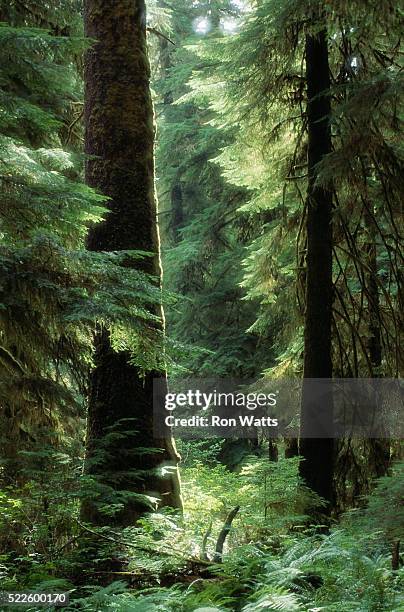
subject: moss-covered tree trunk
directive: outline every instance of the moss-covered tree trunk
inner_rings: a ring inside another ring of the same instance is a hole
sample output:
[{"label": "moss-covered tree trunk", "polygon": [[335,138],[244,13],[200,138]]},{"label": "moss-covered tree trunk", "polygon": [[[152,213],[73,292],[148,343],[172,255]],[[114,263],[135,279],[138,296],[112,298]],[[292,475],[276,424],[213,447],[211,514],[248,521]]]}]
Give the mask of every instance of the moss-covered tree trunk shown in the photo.
[{"label": "moss-covered tree trunk", "polygon": [[[317,165],[331,150],[331,135],[329,121],[331,107],[329,91],[330,85],[327,34],[325,27],[317,34],[308,34],[306,38],[306,57],[308,144],[308,170],[309,178],[307,200],[307,258],[304,357],[304,379],[332,378],[331,338],[333,286],[332,281],[332,191],[316,184]],[[333,438],[323,436],[322,431],[326,432],[332,421],[333,406],[331,394],[325,394],[320,402],[314,402],[309,386],[304,380],[301,410],[301,435],[299,451],[304,460],[301,464],[301,475],[308,486],[322,497],[331,502],[333,495]]]},{"label": "moss-covered tree trunk", "polygon": [[[154,182],[154,132],[153,109],[149,86],[150,72],[146,43],[146,12],[144,0],[85,0],[85,34],[96,41],[86,54],[85,65],[85,151],[91,157],[86,164],[86,182],[109,197],[109,213],[103,223],[91,229],[88,239],[88,249],[96,251],[142,250],[155,253],[155,257],[144,260],[142,268],[161,278],[156,202]],[[87,473],[96,475],[102,492],[98,502],[105,503],[114,498],[123,505],[112,519],[100,512],[100,505],[89,499],[83,503],[82,516],[94,524],[114,523],[122,525],[133,524],[146,508],[137,497],[137,493],[155,496],[161,500],[161,504],[176,507],[181,505],[177,467],[178,457],[171,439],[153,440],[152,409],[153,371],[142,378],[138,369],[130,364],[127,352],[112,352],[108,331],[102,328],[96,337],[95,368],[92,374],[88,416],[87,449]],[[163,463],[173,466],[171,475],[163,478],[158,469]]]}]

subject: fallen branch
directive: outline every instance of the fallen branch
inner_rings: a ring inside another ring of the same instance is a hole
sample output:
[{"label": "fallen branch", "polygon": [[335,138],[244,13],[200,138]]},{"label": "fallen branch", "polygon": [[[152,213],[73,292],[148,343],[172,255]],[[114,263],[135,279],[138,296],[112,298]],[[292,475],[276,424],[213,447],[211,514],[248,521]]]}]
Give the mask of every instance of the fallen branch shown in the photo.
[{"label": "fallen branch", "polygon": [[213,559],[215,563],[219,563],[222,561],[223,549],[225,541],[230,531],[231,527],[233,521],[240,509],[240,506],[236,506],[228,515],[225,522],[223,527],[218,537],[216,547],[215,554]]},{"label": "fallen branch", "polygon": [[191,557],[186,557],[183,551],[179,550],[174,547],[170,547],[170,550],[164,550],[161,548],[157,548],[153,549],[146,546],[135,543],[130,543],[121,539],[119,535],[112,531],[111,533],[116,537],[112,537],[96,531],[83,524],[76,517],[75,521],[83,531],[87,532],[95,536],[113,543],[119,546],[128,548],[129,550],[134,549],[153,555],[162,555],[168,557],[175,557],[176,552],[184,561],[201,565],[210,565],[212,561]]}]

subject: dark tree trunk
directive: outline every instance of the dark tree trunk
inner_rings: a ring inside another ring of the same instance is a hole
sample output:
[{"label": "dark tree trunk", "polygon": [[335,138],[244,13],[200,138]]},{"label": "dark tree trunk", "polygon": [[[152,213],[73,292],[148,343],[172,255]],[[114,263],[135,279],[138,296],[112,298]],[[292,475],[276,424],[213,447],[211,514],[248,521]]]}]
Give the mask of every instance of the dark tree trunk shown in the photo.
[{"label": "dark tree trunk", "polygon": [[212,35],[217,36],[220,32],[220,18],[221,16],[219,6],[217,0],[212,1],[208,2],[209,9],[208,10],[208,14],[210,21],[211,30],[210,31]]},{"label": "dark tree trunk", "polygon": [[269,461],[276,462],[278,461],[278,446],[276,440],[272,438],[268,438],[268,455]]},{"label": "dark tree trunk", "polygon": [[285,458],[291,458],[295,457],[299,455],[298,440],[297,438],[285,438],[285,449],[284,454]]},{"label": "dark tree trunk", "polygon": [[[159,57],[160,71],[160,77],[164,84],[164,80],[169,76],[169,71],[172,66],[171,57],[170,51],[172,47],[172,45],[169,41],[164,38],[159,38],[159,49],[160,53]],[[163,105],[171,105],[173,102],[173,95],[171,89],[166,89],[163,94]],[[161,8],[165,8],[162,5]]]},{"label": "dark tree trunk", "polygon": [[[146,13],[144,0],[85,0],[85,35],[97,41],[85,55],[85,150],[88,155],[96,156],[86,162],[86,182],[109,197],[108,206],[110,211],[104,222],[91,229],[88,238],[88,249],[95,251],[140,250],[154,252],[156,257],[143,260],[142,268],[160,278],[159,242],[154,181],[154,132],[153,111],[149,85],[150,72],[146,44]],[[110,490],[124,506],[113,518],[104,515],[91,499],[83,503],[82,514],[84,519],[95,524],[115,523],[121,525],[131,525],[147,508],[135,494],[155,495],[162,505],[181,506],[177,466],[178,456],[170,436],[163,440],[153,440],[152,416],[153,371],[142,378],[139,370],[129,363],[129,355],[125,352],[113,352],[107,329],[100,329],[95,342],[95,367],[92,374],[88,416],[87,449],[87,472],[96,476],[106,493],[98,500],[105,504]],[[163,478],[156,469],[163,464],[170,464],[173,468],[171,476]]]},{"label": "dark tree trunk", "polygon": [[[307,263],[304,353],[304,379],[332,378],[331,341],[332,303],[333,296],[332,272],[332,190],[321,187],[316,184],[317,165],[331,150],[331,135],[329,122],[330,108],[329,86],[330,87],[327,36],[325,27],[316,35],[306,35],[307,116],[308,124],[308,169],[309,179],[307,199]],[[326,393],[321,402],[313,403],[308,384],[303,381],[303,387],[301,411],[301,436],[299,451],[304,460],[301,464],[301,475],[308,486],[319,495],[329,502],[333,500],[333,466],[334,442],[331,437],[322,437],[322,432],[327,430],[332,422],[333,407],[331,394]]]},{"label": "dark tree trunk", "polygon": [[[374,377],[380,375],[380,367],[382,363],[382,350],[380,320],[380,301],[377,277],[378,266],[377,261],[376,230],[371,212],[371,202],[365,202],[364,222],[365,228],[367,234],[365,247],[367,256],[366,291],[368,306],[368,327],[367,348],[369,359],[372,369],[371,375]],[[380,431],[380,438],[371,438],[367,442],[369,457],[369,470],[372,476],[377,478],[386,474],[388,470],[390,462],[390,441],[382,436],[384,432]]]},{"label": "dark tree trunk", "polygon": [[176,181],[172,187],[171,192],[171,201],[172,223],[172,230],[174,242],[178,243],[180,239],[180,235],[179,231],[183,225],[184,221],[183,201],[183,197],[182,188],[179,177],[177,177]]},{"label": "dark tree trunk", "polygon": [[370,202],[366,202],[364,217],[364,222],[366,233],[366,243],[365,247],[367,258],[366,290],[368,306],[368,323],[369,335],[367,341],[367,347],[369,355],[369,360],[374,370],[371,374],[374,376],[381,365],[382,359],[382,353],[380,323],[380,303],[377,279],[377,256],[375,228],[371,213],[371,211],[366,208],[371,206]]},{"label": "dark tree trunk", "polygon": [[[171,187],[171,214],[170,227],[173,240],[175,244],[179,242],[179,230],[182,226],[184,221],[183,200],[183,196],[181,182],[181,174],[179,171],[174,178]],[[169,76],[172,65],[171,56],[171,51],[174,47],[170,42],[163,38],[159,38],[159,46],[160,54],[159,58],[160,70],[160,76],[163,84]],[[168,114],[173,103],[174,99],[171,89],[166,89],[163,93],[164,112]]]}]

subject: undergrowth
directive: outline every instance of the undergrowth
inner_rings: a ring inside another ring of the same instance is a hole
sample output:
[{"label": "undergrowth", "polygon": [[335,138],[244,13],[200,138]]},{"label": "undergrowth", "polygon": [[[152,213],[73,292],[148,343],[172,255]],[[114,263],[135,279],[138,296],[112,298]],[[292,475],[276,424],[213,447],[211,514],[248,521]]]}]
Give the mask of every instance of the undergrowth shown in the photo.
[{"label": "undergrowth", "polygon": [[[50,535],[57,540],[56,525],[41,524],[36,506],[37,533],[30,533],[28,524],[24,533],[29,545],[25,555],[15,556],[3,554],[0,559],[1,590],[30,589],[40,591],[70,591],[71,603],[65,610],[101,611],[108,610],[143,612],[216,612],[223,611],[248,612],[270,610],[317,612],[398,612],[404,609],[404,569],[391,570],[391,547],[404,533],[404,463],[396,464],[391,474],[380,479],[373,492],[360,508],[347,513],[327,532],[310,523],[302,511],[310,493],[299,488],[296,458],[272,463],[265,458],[248,457],[238,472],[231,472],[221,465],[193,460],[183,471],[185,512],[182,518],[168,511],[148,515],[139,527],[117,531],[104,528],[98,532],[105,545],[104,554],[107,559],[115,545],[127,565],[127,573],[101,588],[94,576],[86,572],[85,549],[73,543],[66,547],[65,554],[46,558],[45,544]],[[2,526],[24,516],[31,522],[37,497],[26,498],[23,506],[2,494]],[[228,513],[236,505],[240,506],[225,546],[222,563],[213,563],[216,541]],[[80,524],[73,500],[68,504],[64,501],[66,522]],[[33,612],[35,608],[20,608]]]}]

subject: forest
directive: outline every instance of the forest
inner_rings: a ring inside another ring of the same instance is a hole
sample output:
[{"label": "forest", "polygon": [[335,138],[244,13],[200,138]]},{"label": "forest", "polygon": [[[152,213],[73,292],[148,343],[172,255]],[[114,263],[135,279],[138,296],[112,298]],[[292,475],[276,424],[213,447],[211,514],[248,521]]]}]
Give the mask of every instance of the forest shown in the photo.
[{"label": "forest", "polygon": [[[0,0],[0,610],[104,612],[404,612],[404,434],[401,370],[403,369],[403,8],[393,0]],[[196,415],[191,398],[210,397],[201,413],[208,423],[213,395],[203,395],[201,389],[237,392],[251,402],[264,389],[277,420],[254,428],[204,431],[204,427],[176,427],[175,417]]]}]

